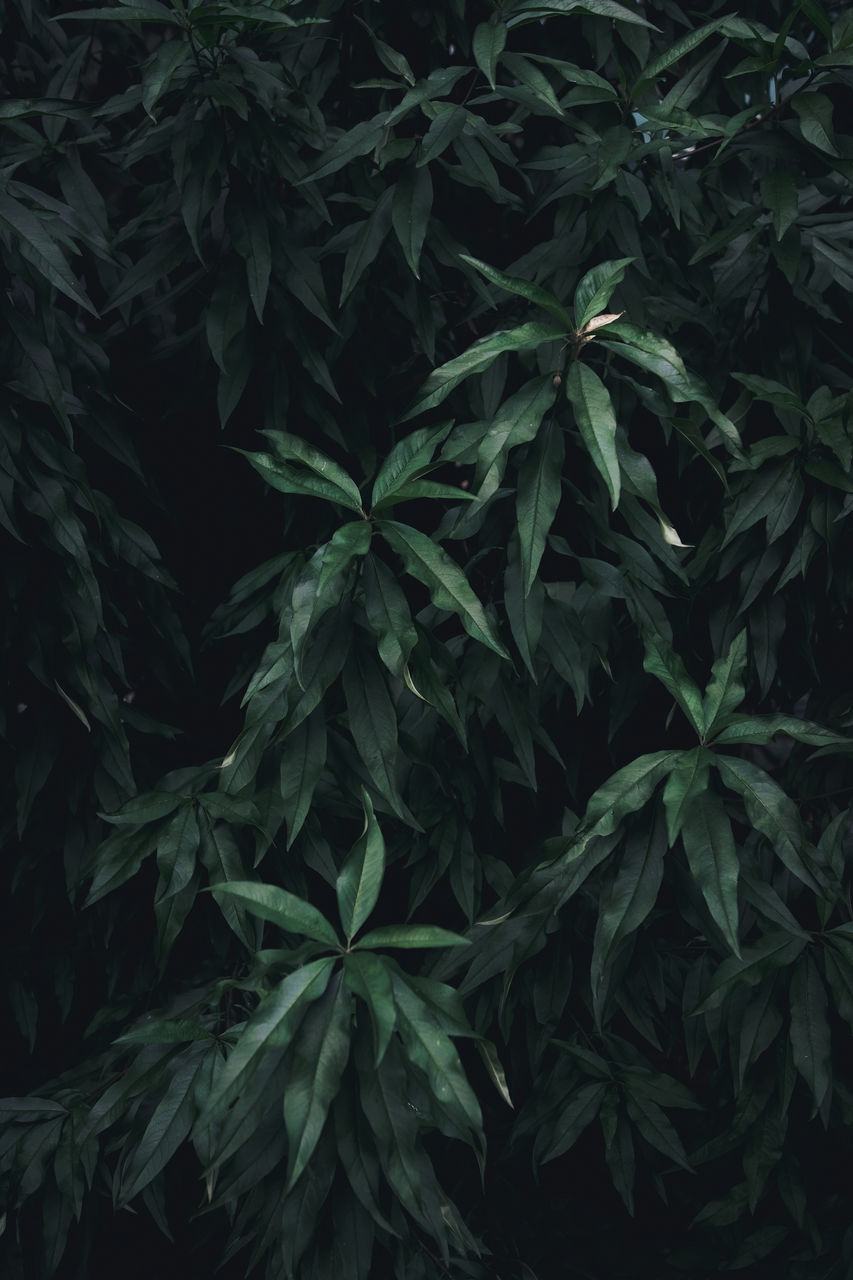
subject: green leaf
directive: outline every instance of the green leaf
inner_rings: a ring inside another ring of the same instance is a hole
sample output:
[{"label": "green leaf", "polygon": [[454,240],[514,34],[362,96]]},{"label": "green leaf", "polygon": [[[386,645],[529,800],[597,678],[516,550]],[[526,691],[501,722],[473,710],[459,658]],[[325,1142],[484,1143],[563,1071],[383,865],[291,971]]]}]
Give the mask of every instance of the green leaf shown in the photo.
[{"label": "green leaf", "polygon": [[705,692],[702,710],[706,737],[713,737],[722,721],[739,706],[745,695],[743,678],[747,657],[747,642],[746,631],[742,630],[733,639],[725,656],[715,661],[712,668],[710,681]]},{"label": "green leaf", "polygon": [[818,891],[818,885],[804,864],[801,855],[804,843],[801,820],[794,804],[768,774],[750,761],[721,753],[714,755],[714,762],[725,782],[743,797],[747,815],[754,827],[767,837],[777,856],[790,871],[809,888]]},{"label": "green leaf", "polygon": [[230,198],[226,209],[235,247],[245,263],[249,296],[259,323],[263,324],[263,315],[269,284],[271,268],[271,251],[267,221],[262,211],[253,201],[239,202],[233,208]]},{"label": "green leaf", "polygon": [[130,1150],[130,1160],[120,1166],[120,1183],[116,1198],[118,1206],[124,1206],[152,1182],[165,1166],[188,1136],[196,1113],[194,1087],[203,1063],[196,1053],[179,1060],[165,1093],[158,1103],[139,1141]]},{"label": "green leaf", "polygon": [[705,991],[701,1001],[691,1013],[698,1014],[718,1008],[729,993],[740,985],[755,986],[768,974],[792,964],[800,954],[809,941],[805,938],[792,935],[786,931],[776,930],[765,934],[756,945],[743,947],[740,956],[733,956],[722,962]]},{"label": "green leaf", "polygon": [[[271,441],[276,457],[284,462],[295,461],[306,468],[321,480],[334,487],[346,496],[345,505],[358,512],[362,510],[361,496],[358,487],[345,470],[320,450],[299,437],[279,430],[265,430],[261,432]],[[339,502],[343,500],[338,496],[331,499]]]},{"label": "green leaf", "polygon": [[712,754],[702,747],[696,747],[681,754],[674,764],[663,792],[663,801],[666,814],[667,828],[670,845],[674,845],[691,807],[698,797],[707,789],[709,770]]},{"label": "green leaf", "polygon": [[285,932],[301,934],[326,946],[338,949],[340,944],[335,931],[323,915],[309,903],[277,886],[248,881],[215,885],[211,890],[217,898],[224,894],[236,901],[252,914],[274,924]]},{"label": "green leaf", "polygon": [[359,755],[371,779],[397,815],[405,822],[418,829],[418,824],[406,806],[399,792],[396,779],[398,743],[397,713],[381,668],[365,648],[357,647],[352,650],[343,670],[343,687],[347,706],[349,730]]},{"label": "green leaf", "polygon": [[188,40],[172,40],[162,43],[142,68],[142,105],[147,114],[155,121],[154,107],[160,98],[167,90],[176,72],[191,59],[192,51]]},{"label": "green leaf", "polygon": [[48,21],[83,20],[110,20],[124,22],[154,22],[167,25],[182,26],[182,21],[174,11],[157,0],[144,0],[144,3],[98,8],[86,8],[54,16]]},{"label": "green leaf", "polygon": [[254,1073],[268,1055],[289,1045],[307,1006],[321,997],[328,986],[335,962],[333,958],[328,957],[305,964],[289,975],[265,996],[242,1029],[236,1044],[229,1054],[196,1125],[197,1132],[202,1133],[225,1118],[230,1106],[247,1091]]},{"label": "green leaf", "polygon": [[365,816],[365,824],[363,832],[348,856],[337,879],[336,888],[340,918],[348,946],[371,914],[378,898],[385,870],[385,846],[382,834],[375,817],[371,800],[366,790],[362,789],[362,800]]},{"label": "green leaf", "polygon": [[848,735],[840,734],[813,722],[782,714],[761,715],[729,717],[714,740],[715,744],[728,745],[765,744],[778,734],[785,734],[801,742],[816,746],[841,745],[851,745],[851,740]]},{"label": "green leaf", "polygon": [[433,371],[420,389],[419,397],[400,421],[405,421],[442,403],[458,385],[474,373],[481,373],[505,351],[527,351],[564,336],[563,328],[553,323],[529,322],[513,329],[497,332],[472,344],[465,352]]},{"label": "green leaf", "polygon": [[831,1040],[827,1009],[828,1004],[826,990],[812,955],[807,951],[797,963],[791,978],[790,990],[791,1012],[790,1035],[794,1064],[806,1082],[813,1096],[815,1113],[821,1107],[831,1086],[832,1072]]},{"label": "green leaf", "polygon": [[424,533],[410,526],[387,520],[379,520],[377,526],[391,547],[402,558],[407,572],[426,586],[435,607],[455,613],[470,636],[505,659],[509,656],[500,639],[494,622],[489,618],[462,571],[445,550]]},{"label": "green leaf", "polygon": [[99,817],[114,825],[142,825],[160,820],[170,815],[184,803],[184,796],[170,792],[159,792],[155,791],[132,797],[114,813],[98,813]]},{"label": "green leaf", "polygon": [[441,948],[451,946],[470,945],[470,940],[456,933],[434,926],[408,925],[390,925],[374,929],[357,940],[352,949],[385,948],[417,949],[422,948]]},{"label": "green leaf", "polygon": [[468,1082],[457,1051],[434,1009],[427,1005],[409,985],[402,974],[392,970],[391,975],[394,998],[398,1013],[398,1029],[406,1047],[408,1057],[427,1077],[435,1104],[452,1118],[464,1131],[469,1128],[479,1135],[482,1125],[482,1116],[479,1104]]},{"label": "green leaf", "polygon": [[504,578],[504,603],[512,634],[527,669],[535,684],[538,680],[535,664],[535,655],[542,635],[545,598],[545,589],[540,579],[534,581],[529,593],[525,593],[522,575],[521,548],[518,534],[514,533],[510,539],[507,555],[507,565]]},{"label": "green leaf", "polygon": [[798,215],[798,191],[791,175],[786,169],[781,168],[773,170],[762,179],[760,184],[762,199],[772,215],[774,231],[777,241],[781,241],[790,227],[796,222]]},{"label": "green leaf", "polygon": [[365,612],[370,626],[377,638],[379,657],[397,680],[405,681],[409,658],[417,642],[417,636],[406,596],[388,567],[375,556],[369,554],[365,557],[362,573]]},{"label": "green leaf", "polygon": [[567,334],[573,327],[571,315],[550,292],[535,284],[520,277],[509,275],[468,254],[459,254],[460,260],[466,262],[487,280],[505,290],[522,297],[540,307],[552,316],[564,329]]},{"label": "green leaf", "polygon": [[418,167],[413,164],[405,168],[395,184],[391,213],[392,226],[403,251],[405,259],[416,278],[420,279],[419,263],[433,203],[433,186],[428,166]]},{"label": "green leaf", "polygon": [[664,750],[639,757],[612,775],[603,785],[598,788],[588,802],[579,833],[586,840],[590,835],[605,836],[614,832],[624,817],[639,810],[651,796],[662,777],[666,775],[683,753],[677,750]]},{"label": "green leaf", "polygon": [[600,1025],[609,983],[608,967],[619,943],[639,928],[655,905],[663,878],[666,843],[665,827],[659,813],[650,828],[631,833],[618,868],[602,898],[594,937],[590,971],[590,978],[596,1022]]},{"label": "green leaf", "polygon": [[699,737],[703,739],[705,732],[705,721],[702,699],[698,687],[688,675],[680,658],[660,636],[647,631],[644,636],[645,655],[643,669],[656,677],[673,696]]},{"label": "green leaf", "polygon": [[724,25],[726,18],[721,18],[697,27],[689,31],[666,50],[647,63],[631,91],[631,97],[635,98],[639,89],[648,86],[663,72],[669,68],[683,62],[684,59]]},{"label": "green leaf", "polygon": [[626,269],[637,259],[628,257],[603,263],[593,268],[584,275],[576,287],[573,304],[576,331],[582,331],[589,321],[605,311],[615,289],[623,281]]},{"label": "green leaf", "polygon": [[347,251],[344,264],[339,305],[343,306],[366,270],[376,258],[391,226],[391,205],[395,189],[388,187],[381,195],[368,219],[362,223]]},{"label": "green leaf", "polygon": [[830,99],[820,93],[811,91],[793,94],[791,104],[799,118],[801,132],[804,139],[819,150],[834,157],[839,157],[833,127],[833,108]]},{"label": "green leaf", "polygon": [[506,44],[507,32],[506,24],[501,20],[493,22],[480,22],[475,29],[472,40],[472,51],[476,63],[494,91],[495,87],[495,74],[498,59]]},{"label": "green leaf", "polygon": [[441,460],[433,457],[436,448],[445,441],[453,425],[452,420],[435,426],[418,429],[396,443],[382,464],[374,482],[370,503],[373,511],[394,501],[394,496],[402,486],[426,474],[441,464]]},{"label": "green leaf", "polygon": [[294,585],[291,598],[290,637],[293,654],[293,670],[300,687],[306,688],[304,670],[309,642],[316,632],[317,624],[323,616],[340,603],[346,575],[355,560],[367,554],[371,542],[372,528],[368,521],[354,521],[338,528],[330,540],[319,548],[310,559]]},{"label": "green leaf", "polygon": [[521,562],[525,597],[529,595],[537,575],[547,538],[559,507],[562,489],[562,468],[565,450],[562,432],[554,422],[546,421],[540,429],[534,445],[520,469],[516,499],[517,529],[521,547]]},{"label": "green leaf", "polygon": [[379,1066],[386,1052],[396,1025],[396,1014],[389,966],[386,959],[371,952],[353,952],[347,954],[344,959],[344,972],[348,983],[358,996],[367,1004],[372,1026],[375,1057],[375,1067]]},{"label": "green leaf", "polygon": [[735,955],[740,955],[738,936],[738,890],[739,860],[729,819],[722,802],[712,791],[706,789],[694,796],[692,803],[686,809],[681,828],[681,836],[692,876],[700,888],[711,915]]},{"label": "green leaf", "polygon": [[287,1183],[288,1190],[297,1182],[316,1147],[326,1123],[329,1109],[339,1089],[342,1074],[349,1055],[352,1016],[350,992],[343,985],[341,975],[335,974],[322,996],[307,1012],[294,1041],[284,1093],[284,1116],[289,1145]]},{"label": "green leaf", "polygon": [[0,226],[5,225],[26,247],[30,260],[42,276],[62,293],[95,317],[97,312],[81,289],[77,280],[56,240],[50,234],[51,222],[43,220],[24,205],[7,194],[0,192]]},{"label": "green leaf", "polygon": [[280,781],[282,806],[287,827],[287,849],[291,848],[308,815],[315,789],[326,763],[327,741],[325,718],[321,710],[313,712],[287,736],[280,766]]},{"label": "green leaf", "polygon": [[625,1093],[625,1104],[628,1115],[646,1142],[688,1172],[693,1172],[682,1143],[674,1127],[660,1107],[644,1094],[627,1089]]},{"label": "green leaf", "polygon": [[416,163],[419,168],[426,165],[443,153],[462,133],[470,115],[463,107],[449,104],[441,109],[432,121],[421,143]]},{"label": "green leaf", "polygon": [[[540,1131],[540,1136],[548,1138],[547,1144],[538,1159],[543,1164],[560,1156],[572,1147],[583,1132],[598,1114],[608,1086],[603,1083],[587,1083],[580,1086],[569,1101],[549,1124],[547,1128]],[[537,1148],[533,1157],[537,1158],[539,1142],[537,1138]]]},{"label": "green leaf", "polygon": [[575,361],[570,368],[564,382],[567,397],[574,409],[576,423],[586,447],[609,492],[613,511],[618,506],[621,484],[620,470],[616,445],[617,424],[610,394],[600,379],[589,366],[580,361]]},{"label": "green leaf", "polygon": [[327,177],[348,165],[355,159],[368,154],[379,146],[385,134],[388,113],[381,113],[370,120],[362,120],[336,140],[332,146],[327,150],[318,166],[295,185]]},{"label": "green leaf", "polygon": [[549,0],[545,3],[540,0],[521,0],[523,2],[514,4],[508,26],[512,27],[530,21],[538,21],[544,18],[580,12],[658,30],[651,22],[634,10],[630,9],[614,0]]}]

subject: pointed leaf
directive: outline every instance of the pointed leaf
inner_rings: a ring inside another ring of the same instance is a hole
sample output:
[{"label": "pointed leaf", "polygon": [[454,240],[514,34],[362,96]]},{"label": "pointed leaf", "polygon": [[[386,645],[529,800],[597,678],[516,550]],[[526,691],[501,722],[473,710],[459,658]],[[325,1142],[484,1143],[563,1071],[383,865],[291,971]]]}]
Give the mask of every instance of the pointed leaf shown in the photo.
[{"label": "pointed leaf", "polygon": [[419,478],[441,464],[441,460],[433,457],[436,448],[445,441],[453,425],[452,420],[435,426],[418,429],[396,443],[382,464],[374,482],[371,497],[371,508],[375,511],[384,503],[392,499],[394,494],[406,483]]},{"label": "pointed leaf", "polygon": [[362,800],[365,816],[365,826],[362,834],[347,858],[337,879],[336,888],[340,918],[348,945],[369,917],[377,901],[385,870],[385,846],[382,834],[374,814],[372,802],[366,790],[362,789]]},{"label": "pointed leaf", "polygon": [[644,1139],[652,1146],[688,1172],[693,1172],[682,1143],[674,1127],[660,1107],[649,1098],[641,1093],[626,1090],[625,1099],[627,1113]]},{"label": "pointed leaf", "polygon": [[575,361],[571,366],[564,383],[567,397],[574,408],[576,423],[586,447],[610,494],[612,509],[617,509],[620,495],[621,479],[616,443],[617,424],[609,392],[595,372],[581,361]]},{"label": "pointed leaf", "polygon": [[459,384],[473,374],[482,372],[497,359],[502,352],[530,350],[564,336],[564,329],[553,322],[529,322],[513,329],[497,332],[472,344],[465,352],[433,371],[420,389],[419,397],[400,421],[405,421],[442,403]]},{"label": "pointed leaf", "polygon": [[417,823],[407,808],[399,792],[396,777],[398,742],[397,713],[380,666],[366,649],[355,647],[343,669],[343,686],[347,706],[349,731],[366,770],[379,791],[402,820],[417,828]]},{"label": "pointed leaf", "polygon": [[670,845],[674,844],[694,801],[707,789],[711,754],[700,746],[682,754],[675,764],[666,783],[663,796]]},{"label": "pointed leaf", "polygon": [[241,1031],[236,1044],[229,1054],[197,1123],[197,1131],[202,1132],[225,1117],[229,1108],[245,1091],[253,1073],[271,1051],[284,1049],[290,1043],[305,1009],[322,995],[328,986],[335,962],[331,956],[305,964],[289,975],[265,996]]},{"label": "pointed leaf", "polygon": [[284,1094],[284,1115],[289,1147],[287,1183],[289,1189],[297,1182],[315,1149],[324,1128],[330,1106],[338,1091],[343,1071],[349,1056],[352,1016],[350,995],[338,973],[332,979],[323,995],[308,1011],[295,1038]]},{"label": "pointed leaf", "polygon": [[564,456],[564,444],[562,432],[554,422],[546,421],[540,429],[535,443],[519,472],[516,501],[517,529],[520,541],[524,594],[529,595],[538,571],[548,535],[556,515],[562,492],[562,467]]},{"label": "pointed leaf", "polygon": [[352,951],[344,957],[344,970],[347,981],[352,988],[367,1004],[372,1024],[375,1055],[375,1067],[379,1066],[384,1056],[396,1025],[396,1008],[393,997],[393,991],[388,963],[384,958],[368,951],[360,952]]},{"label": "pointed leaf", "polygon": [[730,717],[728,722],[721,729],[714,740],[715,744],[765,744],[778,734],[785,734],[801,742],[816,746],[842,745],[847,746],[852,745],[849,735],[836,733],[816,723],[785,714],[759,715]]},{"label": "pointed leaf", "polygon": [[366,221],[361,224],[360,228],[347,251],[344,264],[339,305],[343,306],[366,270],[376,258],[391,226],[391,207],[394,191],[393,187],[388,187],[380,197],[374,209]]},{"label": "pointed leaf", "polygon": [[362,120],[336,140],[334,144],[328,149],[315,169],[294,185],[314,181],[329,176],[350,163],[354,159],[366,155],[379,145],[385,133],[387,113],[382,113],[370,120]]},{"label": "pointed leaf", "polygon": [[472,50],[476,64],[485,76],[493,90],[495,89],[495,72],[498,59],[506,43],[507,33],[506,25],[503,21],[479,23],[475,29],[472,41]]},{"label": "pointed leaf", "polygon": [[633,256],[603,263],[587,272],[579,282],[575,291],[573,307],[576,331],[583,330],[590,320],[605,311],[615,289],[624,278],[626,268],[636,260]]},{"label": "pointed leaf", "polygon": [[811,954],[807,952],[799,961],[792,976],[790,987],[791,1013],[790,1034],[794,1064],[805,1080],[813,1096],[815,1112],[821,1107],[830,1088],[832,1063],[830,1029],[827,1014],[827,996],[825,987]]},{"label": "pointed leaf", "polygon": [[573,1095],[568,1103],[542,1132],[549,1140],[539,1159],[543,1164],[558,1157],[571,1148],[583,1132],[598,1114],[607,1089],[607,1084],[594,1082],[581,1085]]},{"label": "pointed leaf", "polygon": [[409,658],[417,642],[417,635],[406,596],[392,572],[379,558],[369,554],[365,557],[362,573],[365,612],[370,626],[377,638],[379,657],[397,680],[405,681]]},{"label": "pointed leaf", "polygon": [[775,853],[794,875],[810,888],[818,892],[818,885],[804,864],[801,855],[804,843],[801,819],[793,802],[768,774],[750,761],[721,753],[714,756],[714,762],[725,782],[743,797],[747,815],[754,827],[767,837]]},{"label": "pointed leaf", "polygon": [[643,666],[645,671],[655,676],[673,696],[700,738],[704,737],[705,723],[702,700],[698,687],[688,675],[681,659],[659,635],[648,632],[644,634],[645,656]]},{"label": "pointed leaf", "polygon": [[566,334],[573,329],[571,315],[551,293],[534,283],[519,277],[509,275],[468,254],[459,254],[460,259],[470,265],[483,277],[506,291],[522,297],[540,307],[553,317],[564,329]]},{"label": "pointed leaf", "polygon": [[740,985],[755,986],[768,974],[793,964],[808,942],[807,938],[792,935],[786,931],[776,930],[765,934],[756,945],[743,947],[740,956],[733,956],[722,962],[705,991],[701,1001],[691,1013],[698,1014],[718,1008],[731,991]]},{"label": "pointed leaf", "polygon": [[500,639],[494,622],[489,618],[462,571],[443,548],[434,542],[429,536],[410,526],[387,520],[380,520],[376,524],[390,545],[401,557],[407,571],[428,588],[434,607],[455,613],[460,619],[465,630],[477,641],[505,658],[509,656]]},{"label": "pointed leaf", "polygon": [[735,955],[740,955],[738,936],[738,886],[739,861],[730,822],[722,802],[714,793],[707,789],[697,794],[686,811],[681,831],[681,835],[692,876],[700,888],[711,915]]},{"label": "pointed leaf", "polygon": [[384,948],[416,949],[421,948],[440,948],[452,946],[469,945],[471,940],[451,931],[433,926],[409,925],[391,925],[377,928],[364,935],[355,942],[353,949]]},{"label": "pointed leaf", "polygon": [[287,830],[287,849],[291,848],[309,813],[314,792],[326,763],[327,741],[325,718],[320,709],[310,715],[287,736],[280,766],[280,781],[282,804]]},{"label": "pointed leaf", "polygon": [[464,1129],[469,1127],[476,1133],[481,1132],[482,1116],[479,1104],[468,1082],[457,1051],[435,1011],[422,1001],[406,981],[403,975],[392,970],[391,975],[394,997],[398,1012],[398,1028],[406,1047],[409,1059],[424,1072],[429,1082],[435,1103]]},{"label": "pointed leaf", "polygon": [[746,631],[742,630],[732,641],[725,656],[714,662],[703,703],[703,713],[706,736],[713,736],[719,723],[739,706],[745,695],[743,676],[747,658],[747,644]]},{"label": "pointed leaf", "polygon": [[261,432],[270,440],[276,457],[284,461],[296,461],[315,473],[319,478],[330,483],[347,495],[348,500],[347,505],[354,510],[361,511],[361,497],[358,487],[346,471],[320,450],[299,437],[289,433],[277,430],[265,430]]},{"label": "pointed leaf", "polygon": [[188,1136],[196,1113],[194,1085],[202,1065],[201,1059],[194,1054],[179,1062],[165,1093],[158,1103],[137,1145],[132,1148],[131,1158],[121,1170],[121,1180],[117,1198],[118,1205],[126,1205],[158,1175]]},{"label": "pointed leaf", "polygon": [[428,166],[418,167],[412,164],[406,167],[395,184],[391,213],[393,229],[402,248],[406,261],[416,278],[420,278],[419,264],[433,203],[433,186]]},{"label": "pointed leaf", "polygon": [[333,928],[321,913],[309,903],[276,886],[249,881],[216,885],[211,891],[218,897],[224,894],[238,902],[252,914],[270,922],[286,932],[300,934],[335,949],[339,948],[339,941]]}]

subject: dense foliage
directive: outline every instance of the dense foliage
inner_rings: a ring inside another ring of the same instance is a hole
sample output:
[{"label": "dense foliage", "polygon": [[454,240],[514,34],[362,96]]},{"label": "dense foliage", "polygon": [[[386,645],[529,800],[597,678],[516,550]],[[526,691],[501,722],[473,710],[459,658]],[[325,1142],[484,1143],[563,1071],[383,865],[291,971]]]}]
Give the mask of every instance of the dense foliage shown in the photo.
[{"label": "dense foliage", "polygon": [[697,16],[670,0],[316,0],[125,0],[102,7],[5,0],[0,39],[0,241],[3,249],[0,504],[4,557],[2,737],[9,801],[3,812],[4,1074],[0,1152],[3,1275],[19,1280],[104,1274],[317,1280],[700,1276],[731,1270],[812,1280],[853,1274],[849,1171],[853,1145],[853,954],[851,745],[853,137],[841,131],[853,81],[853,10],[806,0],[710,1]]}]

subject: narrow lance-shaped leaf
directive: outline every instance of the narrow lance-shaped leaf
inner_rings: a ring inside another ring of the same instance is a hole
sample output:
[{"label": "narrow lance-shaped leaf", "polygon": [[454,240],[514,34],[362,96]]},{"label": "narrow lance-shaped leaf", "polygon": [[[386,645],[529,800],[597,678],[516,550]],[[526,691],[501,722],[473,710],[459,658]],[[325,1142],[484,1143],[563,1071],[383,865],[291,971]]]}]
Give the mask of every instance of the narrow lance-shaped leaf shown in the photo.
[{"label": "narrow lance-shaped leaf", "polygon": [[470,945],[471,940],[451,931],[434,926],[420,925],[389,925],[374,929],[360,937],[354,944],[354,949],[387,948],[411,949],[430,948],[442,948],[450,946]]},{"label": "narrow lance-shaped leaf", "polygon": [[503,657],[508,657],[494,623],[488,616],[461,569],[442,547],[421,531],[394,521],[382,520],[377,522],[377,526],[390,545],[401,557],[407,571],[427,587],[435,607],[455,613],[460,619],[465,630],[476,640]]},{"label": "narrow lance-shaped leaf", "polygon": [[527,351],[564,336],[564,328],[552,322],[530,322],[509,330],[499,331],[473,344],[463,353],[433,371],[422,386],[417,401],[400,420],[405,421],[442,403],[459,384],[473,374],[482,372],[505,351]]},{"label": "narrow lance-shaped leaf", "polygon": [[340,603],[342,592],[342,576],[357,557],[367,554],[371,541],[372,527],[367,521],[354,521],[340,527],[328,542],[317,550],[294,585],[291,600],[290,636],[293,652],[293,670],[299,685],[304,688],[303,666],[306,660],[308,643],[320,619],[331,609]]},{"label": "narrow lance-shaped leaf", "polygon": [[356,748],[370,778],[397,815],[405,822],[419,830],[417,822],[406,806],[399,792],[396,778],[398,743],[397,713],[381,668],[366,648],[356,646],[350,654],[343,671],[343,686],[347,706],[349,730]]},{"label": "narrow lance-shaped leaf", "polygon": [[663,792],[663,801],[666,814],[667,829],[670,846],[675,843],[692,804],[707,788],[712,754],[700,746],[682,754],[673,767]]},{"label": "narrow lance-shaped leaf", "polygon": [[791,1013],[790,1034],[794,1063],[808,1085],[813,1097],[815,1112],[821,1107],[830,1088],[832,1063],[830,1029],[827,1014],[827,996],[825,987],[811,954],[807,952],[799,961],[792,975],[790,987]]},{"label": "narrow lance-shaped leaf", "polygon": [[398,680],[405,681],[409,658],[417,643],[417,635],[406,596],[392,572],[379,558],[369,554],[365,558],[362,573],[365,612],[370,626],[377,638],[378,653],[383,663]]},{"label": "narrow lance-shaped leaf", "polygon": [[377,901],[385,871],[385,846],[383,837],[375,816],[372,803],[366,790],[362,789],[362,802],[364,807],[365,823],[363,832],[345,861],[337,880],[336,889],[341,922],[348,945],[369,917]]},{"label": "narrow lance-shaped leaf", "polygon": [[385,132],[387,113],[381,113],[370,120],[362,120],[344,134],[328,149],[315,169],[295,184],[318,180],[331,175],[348,164],[354,159],[365,155],[374,150],[381,141]]},{"label": "narrow lance-shaped leaf", "polygon": [[742,630],[732,641],[725,656],[714,662],[703,702],[703,712],[706,735],[713,736],[719,723],[739,706],[745,695],[743,677],[747,656],[747,642],[746,631]]},{"label": "narrow lance-shaped leaf", "polygon": [[388,187],[381,196],[371,214],[361,226],[350,246],[345,257],[340,296],[340,306],[342,307],[371,263],[375,260],[391,226],[391,204],[393,197],[393,187]]},{"label": "narrow lance-shaped leaf", "polygon": [[645,671],[655,676],[673,696],[700,738],[704,737],[705,723],[702,700],[698,687],[688,675],[682,661],[661,636],[648,632],[644,636],[645,654],[643,666]]},{"label": "narrow lance-shaped leaf", "polygon": [[486,77],[492,89],[495,90],[495,76],[497,61],[506,43],[507,33],[506,25],[503,21],[479,23],[475,29],[472,41],[472,51],[478,67]]},{"label": "narrow lance-shaped leaf", "polygon": [[346,471],[320,450],[298,436],[278,430],[269,429],[261,432],[270,440],[276,456],[284,461],[295,461],[314,472],[318,478],[329,482],[343,492],[348,500],[346,504],[354,510],[361,511],[361,497],[358,487]]},{"label": "narrow lance-shaped leaf", "polygon": [[284,1115],[289,1147],[287,1185],[291,1188],[300,1177],[319,1140],[327,1119],[329,1108],[339,1089],[342,1074],[349,1055],[352,1017],[350,993],[338,972],[332,979],[322,996],[307,1013],[295,1038],[284,1093]]},{"label": "narrow lance-shaped leaf", "polygon": [[197,1122],[197,1130],[202,1132],[225,1117],[229,1107],[244,1092],[253,1073],[266,1054],[286,1047],[290,1042],[305,1008],[322,995],[328,985],[335,962],[333,958],[327,957],[305,964],[287,977],[263,999],[241,1031],[238,1041],[231,1051]]},{"label": "narrow lance-shaped leaf", "polygon": [[518,535],[520,540],[524,594],[529,595],[537,574],[548,536],[560,502],[562,487],[562,467],[564,456],[564,444],[562,432],[556,423],[547,420],[540,429],[535,443],[519,472],[516,506]]},{"label": "narrow lance-shaped leaf", "polygon": [[775,853],[787,868],[809,888],[818,891],[818,885],[802,860],[804,840],[800,816],[793,802],[766,772],[750,761],[721,753],[714,753],[714,762],[725,782],[743,797],[747,815],[754,827],[767,837]]},{"label": "narrow lance-shaped leaf", "polygon": [[562,326],[567,334],[573,327],[571,315],[552,294],[540,286],[523,278],[509,275],[468,254],[460,254],[460,259],[470,265],[487,280],[505,290],[522,297],[540,307],[553,317]]},{"label": "narrow lance-shaped leaf", "polygon": [[282,803],[287,830],[287,849],[291,848],[308,815],[315,789],[326,763],[327,740],[325,719],[322,708],[316,710],[298,725],[286,738],[280,766],[280,780]]},{"label": "narrow lance-shaped leaf", "polygon": [[768,974],[792,964],[808,943],[808,938],[792,935],[784,930],[774,930],[764,935],[755,945],[743,947],[741,955],[729,957],[719,966],[705,991],[701,1001],[691,1013],[698,1014],[718,1008],[731,991],[741,985],[755,986]]},{"label": "narrow lance-shaped leaf", "polygon": [[632,256],[603,263],[587,272],[582,278],[577,286],[574,297],[575,330],[583,330],[589,321],[605,310],[617,285],[623,280],[627,267],[636,260]]},{"label": "narrow lance-shaped leaf", "polygon": [[393,500],[395,494],[403,485],[424,475],[441,464],[441,459],[433,457],[436,448],[445,441],[453,425],[452,420],[435,426],[418,429],[397,442],[383,462],[374,482],[370,503],[374,511]]},{"label": "narrow lance-shaped leaf", "polygon": [[372,1027],[375,1055],[375,1067],[379,1066],[385,1054],[396,1024],[396,1010],[388,960],[369,951],[358,952],[352,951],[344,957],[344,971],[347,982],[358,996],[367,1004]]},{"label": "narrow lance-shaped leaf", "polygon": [[570,1149],[588,1126],[598,1114],[608,1086],[604,1083],[594,1082],[581,1085],[547,1128],[540,1132],[545,1141],[544,1149],[540,1155],[534,1149],[534,1158],[538,1158],[543,1164],[560,1156]]},{"label": "narrow lance-shaped leaf", "polygon": [[418,167],[413,164],[406,167],[395,186],[391,212],[392,226],[403,251],[407,263],[415,276],[420,279],[419,263],[431,212],[433,197],[433,186],[428,166]]},{"label": "narrow lance-shaped leaf", "polygon": [[700,888],[711,915],[733,952],[740,956],[738,936],[738,886],[739,861],[730,822],[722,802],[714,792],[707,789],[696,795],[686,811],[681,829],[681,835],[690,869],[694,879]]},{"label": "narrow lance-shaped leaf", "polygon": [[160,1100],[137,1145],[133,1147],[130,1160],[121,1170],[121,1181],[117,1199],[119,1204],[126,1204],[150,1183],[165,1166],[189,1134],[196,1112],[193,1086],[202,1064],[198,1055],[194,1054],[180,1060],[164,1095]]},{"label": "narrow lance-shaped leaf", "polygon": [[285,932],[300,934],[335,949],[339,948],[339,941],[333,928],[316,907],[277,886],[248,881],[219,884],[211,890],[215,896],[227,895],[245,907],[250,913],[274,924]]},{"label": "narrow lance-shaped leaf", "polygon": [[666,847],[666,830],[660,810],[650,829],[632,833],[609,890],[600,906],[590,965],[590,977],[596,1021],[600,1023],[608,986],[608,965],[617,945],[641,925],[655,905],[663,876]]},{"label": "narrow lance-shaped leaf", "polygon": [[714,743],[725,744],[765,744],[778,734],[785,734],[801,742],[815,746],[852,746],[850,735],[837,733],[817,723],[781,713],[775,714],[730,717],[720,730]]},{"label": "narrow lance-shaped leaf", "polygon": [[621,478],[616,443],[617,424],[610,394],[596,373],[582,361],[576,360],[570,367],[564,383],[567,397],[574,409],[575,420],[585,445],[610,494],[612,509],[616,509],[620,498]]}]

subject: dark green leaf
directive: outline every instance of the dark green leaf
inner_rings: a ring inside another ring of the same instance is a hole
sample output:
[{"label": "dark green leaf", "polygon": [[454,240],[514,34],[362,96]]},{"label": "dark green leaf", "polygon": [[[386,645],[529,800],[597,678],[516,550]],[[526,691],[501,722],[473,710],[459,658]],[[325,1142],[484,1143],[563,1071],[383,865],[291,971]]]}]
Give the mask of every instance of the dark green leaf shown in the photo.
[{"label": "dark green leaf", "polygon": [[309,903],[276,886],[247,881],[218,884],[212,890],[217,897],[224,894],[236,901],[252,914],[270,922],[286,932],[301,934],[329,947],[338,948],[339,942],[334,930],[322,914]]}]

